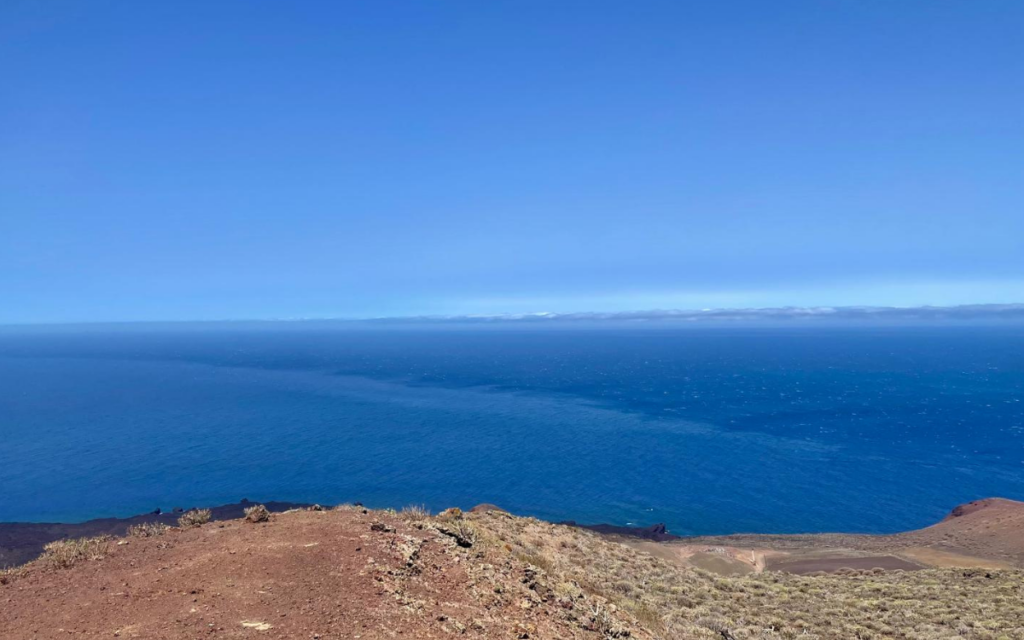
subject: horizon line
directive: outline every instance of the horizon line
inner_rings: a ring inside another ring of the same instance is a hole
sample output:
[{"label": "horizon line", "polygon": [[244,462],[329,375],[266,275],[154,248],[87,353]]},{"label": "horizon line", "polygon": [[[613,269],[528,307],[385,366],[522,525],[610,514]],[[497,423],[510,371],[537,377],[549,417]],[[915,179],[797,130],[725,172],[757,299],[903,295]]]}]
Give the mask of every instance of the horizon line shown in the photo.
[{"label": "horizon line", "polygon": [[483,314],[443,314],[392,316],[342,317],[335,316],[312,317],[240,318],[170,320],[115,320],[0,323],[0,329],[164,325],[286,324],[325,323],[350,324],[480,324],[511,323],[516,324],[602,322],[624,321],[633,323],[667,321],[694,323],[714,321],[731,322],[778,320],[864,320],[877,319],[900,320],[1024,320],[1024,302],[1018,303],[981,303],[954,305],[877,306],[870,305],[750,307],[686,309],[654,309],[606,312],[602,311],[501,313]]}]

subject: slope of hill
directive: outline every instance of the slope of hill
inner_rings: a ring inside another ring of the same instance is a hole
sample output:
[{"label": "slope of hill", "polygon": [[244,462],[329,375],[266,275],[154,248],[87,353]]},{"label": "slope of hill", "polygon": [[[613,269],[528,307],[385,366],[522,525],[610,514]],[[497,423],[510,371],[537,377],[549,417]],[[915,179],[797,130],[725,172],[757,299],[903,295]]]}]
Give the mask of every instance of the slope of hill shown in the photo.
[{"label": "slope of hill", "polygon": [[606,599],[581,593],[558,595],[541,583],[536,570],[500,546],[476,541],[474,525],[456,513],[432,519],[417,512],[404,515],[346,507],[328,511],[295,511],[272,515],[268,522],[250,523],[243,519],[180,529],[155,530],[152,536],[97,540],[72,564],[62,553],[61,543],[28,566],[7,573],[0,588],[2,638],[225,638],[437,638],[466,634],[481,638],[554,638],[651,637],[609,608]]},{"label": "slope of hill", "polygon": [[990,569],[1024,568],[1024,503],[995,497],[958,506],[942,521],[926,528],[892,535],[829,534],[783,535],[756,534],[678,538],[659,544],[618,536],[625,543],[683,565],[700,567],[724,573],[750,573],[768,569],[799,573],[856,568],[912,569],[953,567]]},{"label": "slope of hill", "polygon": [[101,540],[84,549],[83,557],[59,556],[60,544],[38,560],[0,578],[0,626],[4,638],[315,638],[626,638],[700,639],[793,638],[968,638],[995,640],[1024,638],[1024,572],[1019,570],[937,569],[906,571],[866,570],[806,576],[770,571],[740,576],[723,576],[660,558],[591,532],[510,515],[494,509],[465,514],[453,509],[433,518],[420,512],[394,513],[343,507],[329,511],[291,511],[270,516],[268,522],[229,521],[185,529],[173,528],[148,537]]},{"label": "slope of hill", "polygon": [[[47,543],[61,539],[103,536],[123,536],[131,526],[154,523],[170,526],[176,524],[184,509],[176,509],[167,512],[155,511],[126,518],[102,518],[73,523],[0,522],[0,568],[24,564],[39,556]],[[236,519],[243,517],[245,508],[253,505],[250,501],[244,499],[239,502],[210,508],[212,521]],[[279,512],[310,505],[273,501],[263,503],[271,512]]]}]

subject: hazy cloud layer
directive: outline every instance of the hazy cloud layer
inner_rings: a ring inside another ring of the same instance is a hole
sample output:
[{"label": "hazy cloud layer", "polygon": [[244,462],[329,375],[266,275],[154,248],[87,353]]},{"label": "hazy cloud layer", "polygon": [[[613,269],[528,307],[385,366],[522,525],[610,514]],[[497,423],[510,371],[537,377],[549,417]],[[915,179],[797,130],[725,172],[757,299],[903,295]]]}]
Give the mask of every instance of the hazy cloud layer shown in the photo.
[{"label": "hazy cloud layer", "polygon": [[832,322],[839,321],[892,321],[896,322],[927,321],[1024,321],[1024,304],[984,304],[943,307],[926,306],[905,308],[893,307],[790,307],[735,309],[656,310],[607,313],[597,312],[504,314],[494,315],[429,316],[373,319],[379,323],[544,323],[555,324],[582,322],[645,322],[690,323],[792,321]]}]

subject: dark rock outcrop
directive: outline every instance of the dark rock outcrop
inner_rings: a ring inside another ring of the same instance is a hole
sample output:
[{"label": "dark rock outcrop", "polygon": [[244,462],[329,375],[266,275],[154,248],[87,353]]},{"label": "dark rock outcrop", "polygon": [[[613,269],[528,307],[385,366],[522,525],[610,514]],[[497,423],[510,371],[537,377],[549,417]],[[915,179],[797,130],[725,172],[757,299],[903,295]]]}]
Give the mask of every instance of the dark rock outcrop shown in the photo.
[{"label": "dark rock outcrop", "polygon": [[660,542],[665,541],[679,539],[679,536],[668,533],[666,526],[662,523],[655,524],[648,527],[641,527],[621,526],[606,524],[583,525],[571,520],[558,523],[565,525],[589,530],[606,535],[617,535],[633,537]]}]

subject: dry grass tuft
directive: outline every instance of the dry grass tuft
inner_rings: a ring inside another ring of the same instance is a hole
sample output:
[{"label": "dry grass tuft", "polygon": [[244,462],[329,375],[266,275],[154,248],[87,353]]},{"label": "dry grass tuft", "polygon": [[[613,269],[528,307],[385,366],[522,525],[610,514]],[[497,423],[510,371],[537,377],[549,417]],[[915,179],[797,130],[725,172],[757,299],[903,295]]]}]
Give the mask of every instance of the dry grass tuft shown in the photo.
[{"label": "dry grass tuft", "polygon": [[270,521],[270,512],[264,505],[259,504],[254,506],[246,508],[244,511],[246,521],[252,523],[260,523]]},{"label": "dry grass tuft", "polygon": [[167,532],[170,527],[165,524],[156,522],[150,523],[142,523],[130,526],[126,532],[129,537],[151,537],[160,536]]},{"label": "dry grass tuft", "polygon": [[361,504],[347,503],[342,503],[334,507],[334,510],[345,511],[354,511],[366,513],[369,510]]},{"label": "dry grass tuft", "polygon": [[405,507],[399,512],[399,516],[408,521],[413,521],[424,520],[431,517],[431,513],[427,510],[425,506],[419,505],[410,505]]},{"label": "dry grass tuft", "polygon": [[68,568],[83,560],[94,560],[102,558],[108,552],[110,539],[107,535],[98,537],[60,540],[49,543],[44,547],[44,551],[38,562],[50,567],[60,569]]},{"label": "dry grass tuft", "polygon": [[25,566],[20,566],[18,567],[12,567],[0,569],[0,585],[4,585],[9,584],[18,578],[22,577],[26,572]]},{"label": "dry grass tuft", "polygon": [[210,521],[212,514],[211,509],[193,509],[181,515],[178,520],[178,525],[183,528],[198,527]]}]

